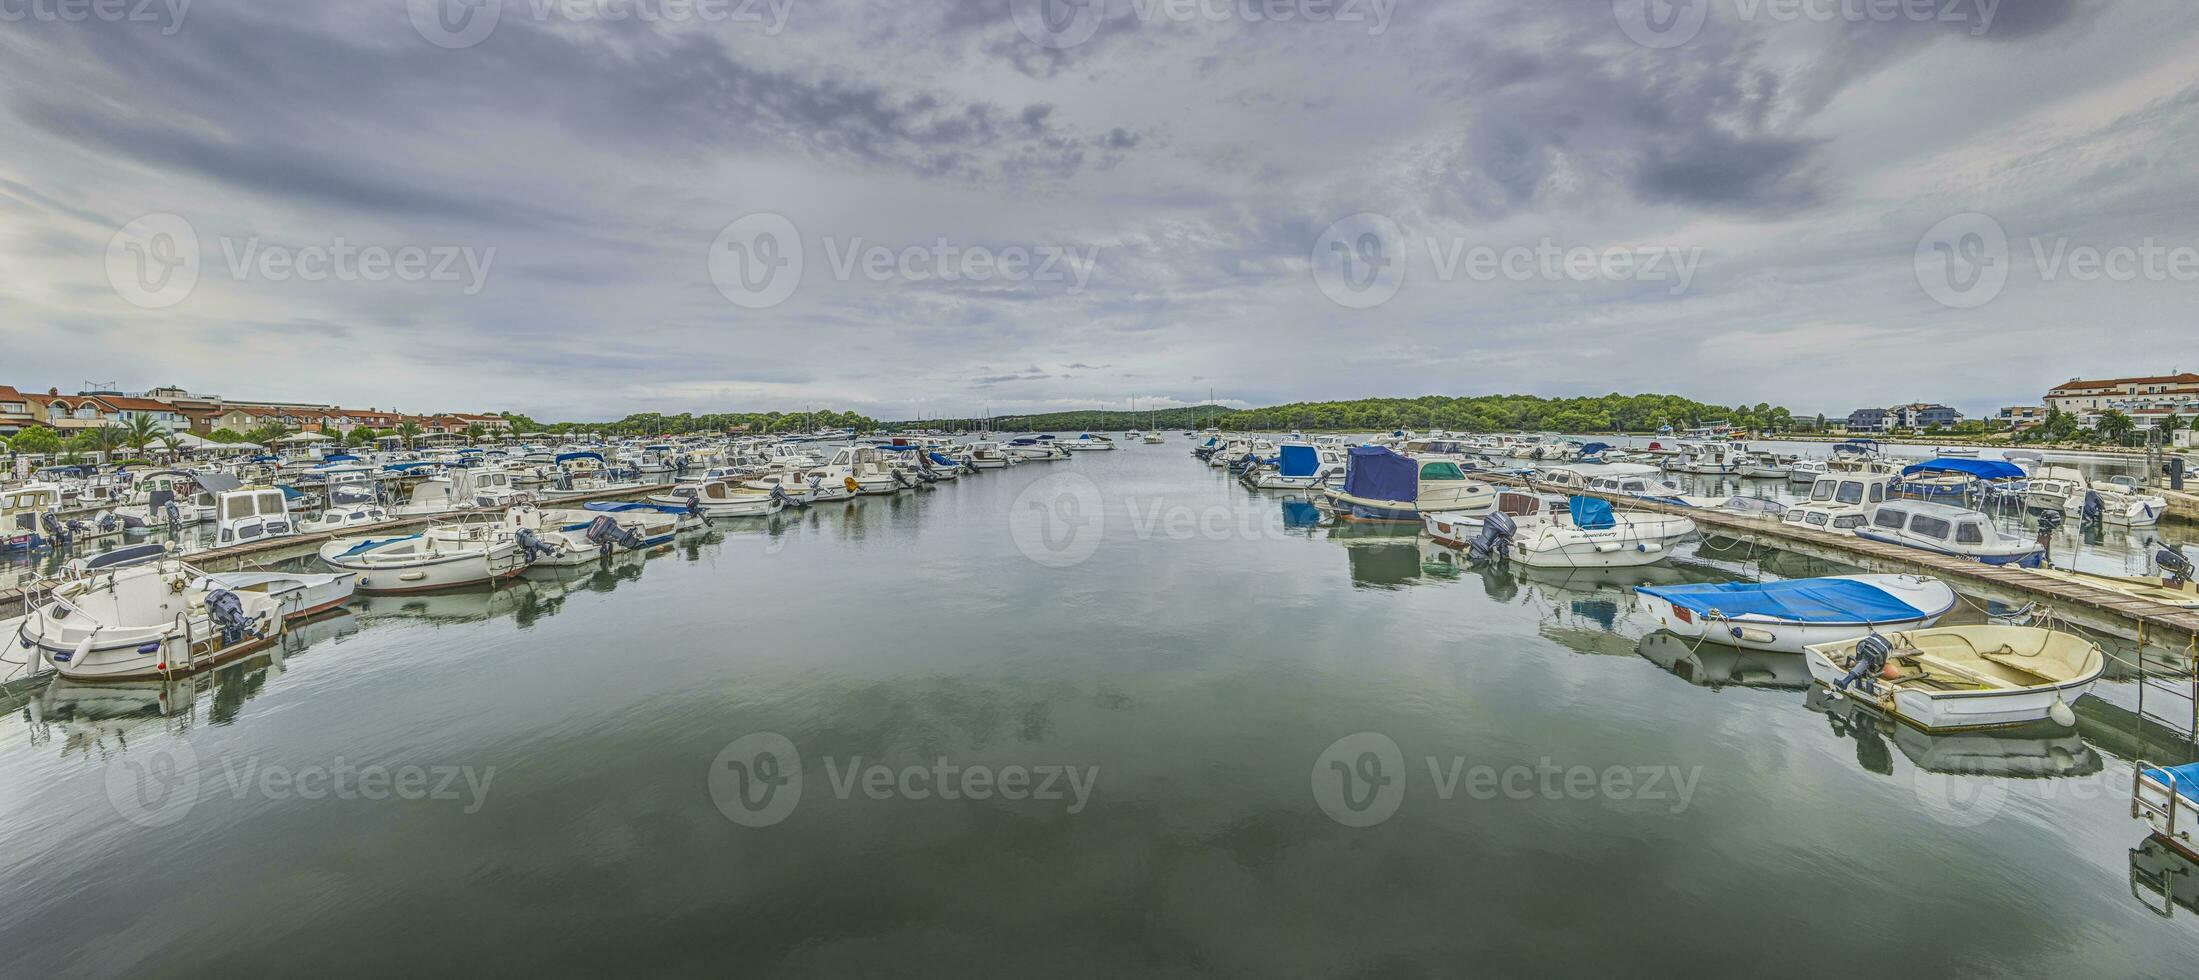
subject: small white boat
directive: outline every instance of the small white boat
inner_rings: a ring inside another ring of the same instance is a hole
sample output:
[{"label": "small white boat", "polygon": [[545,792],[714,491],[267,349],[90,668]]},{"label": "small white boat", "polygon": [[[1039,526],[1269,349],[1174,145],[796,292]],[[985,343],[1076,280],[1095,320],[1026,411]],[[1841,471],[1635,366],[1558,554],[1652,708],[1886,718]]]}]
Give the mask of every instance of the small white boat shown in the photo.
[{"label": "small white boat", "polygon": [[789,501],[788,495],[783,489],[758,490],[720,479],[694,484],[680,484],[668,493],[649,495],[647,499],[653,503],[690,509],[702,516],[712,518],[763,516],[778,513]]},{"label": "small white boat", "polygon": [[216,546],[226,546],[294,534],[293,519],[287,509],[285,494],[279,489],[261,487],[226,491],[217,495]]},{"label": "small white boat", "polygon": [[1853,535],[1867,523],[1873,510],[1894,495],[1892,491],[1896,478],[1890,474],[1867,474],[1852,472],[1833,472],[1819,478],[1812,484],[1807,500],[1789,506],[1781,516],[1782,522],[1844,535]]},{"label": "small white boat", "polygon": [[1254,489],[1312,489],[1326,486],[1343,474],[1345,464],[1342,452],[1336,449],[1322,449],[1308,443],[1285,443],[1277,448],[1274,461],[1249,468],[1240,475],[1240,482]]},{"label": "small white boat", "polygon": [[351,572],[314,573],[265,571],[238,571],[206,574],[203,579],[207,587],[266,595],[274,599],[284,618],[292,620],[313,616],[342,606],[355,592],[356,574]]},{"label": "small white boat", "polygon": [[62,584],[18,626],[19,643],[34,656],[41,656],[65,677],[81,679],[119,679],[153,677],[199,670],[263,647],[281,635],[285,622],[284,599],[268,592],[225,590],[179,560],[169,559],[96,573]]},{"label": "small white boat", "polygon": [[1605,499],[1578,496],[1570,498],[1542,495],[1542,505],[1537,513],[1516,517],[1516,532],[1507,536],[1511,559],[1529,567],[1562,568],[1620,568],[1652,564],[1668,557],[1671,546],[1698,531],[1693,521],[1688,517],[1648,512],[1616,512]]},{"label": "small white boat", "polygon": [[1382,447],[1364,446],[1349,449],[1343,488],[1323,490],[1322,506],[1339,519],[1358,522],[1421,523],[1426,515],[1437,513],[1487,513],[1495,507],[1498,495],[1489,485],[1469,479],[1456,462],[1447,459],[1410,457]]},{"label": "small white boat", "polygon": [[386,508],[377,503],[371,490],[363,487],[344,486],[330,489],[328,503],[320,514],[298,519],[295,524],[299,534],[308,534],[330,532],[382,523],[392,520]]},{"label": "small white boat", "polygon": [[1929,628],[1882,635],[1891,647],[1882,664],[1866,653],[1858,660],[1858,648],[1868,637],[1807,646],[1803,654],[1815,680],[1840,694],[1872,704],[1901,721],[1928,730],[1978,728],[2030,723],[2051,719],[2067,728],[2075,719],[2069,705],[2092,688],[2104,671],[2105,659],[2099,647],[2081,636],[2035,627],[1978,625]]},{"label": "small white boat", "polygon": [[1073,452],[1090,451],[1111,451],[1117,448],[1112,439],[1106,436],[1089,433],[1082,433],[1077,438],[1063,441],[1063,448]]},{"label": "small white boat", "polygon": [[2131,477],[2115,477],[2110,481],[2082,485],[2072,490],[2060,506],[2065,514],[2087,520],[2098,520],[2114,526],[2144,527],[2155,525],[2166,512],[2168,505],[2166,498],[2145,492]]},{"label": "small white boat", "polygon": [[329,540],[318,550],[320,559],[333,567],[358,574],[356,588],[361,593],[386,594],[427,591],[493,582],[519,574],[528,565],[511,533],[496,533],[493,525],[456,525],[392,537],[348,537]]},{"label": "small white boat", "polygon": [[1899,631],[1929,627],[1955,606],[1955,591],[1940,580],[1921,576],[1869,574],[1755,583],[1734,583],[1635,587],[1640,605],[1664,629],[1688,639],[1701,639],[1747,649],[1799,654],[1809,645],[1858,639],[1874,631]]},{"label": "small white boat", "polygon": [[2007,534],[1996,528],[1991,517],[1981,512],[1934,502],[1901,500],[1883,503],[1871,511],[1868,524],[1854,529],[1857,537],[1941,554],[1968,558],[1990,565],[2013,565],[2033,569],[2043,562],[2044,550],[2034,541]]},{"label": "small white boat", "polygon": [[1810,459],[1798,459],[1789,466],[1788,482],[1809,485],[1830,472],[1829,464],[1824,460]]}]

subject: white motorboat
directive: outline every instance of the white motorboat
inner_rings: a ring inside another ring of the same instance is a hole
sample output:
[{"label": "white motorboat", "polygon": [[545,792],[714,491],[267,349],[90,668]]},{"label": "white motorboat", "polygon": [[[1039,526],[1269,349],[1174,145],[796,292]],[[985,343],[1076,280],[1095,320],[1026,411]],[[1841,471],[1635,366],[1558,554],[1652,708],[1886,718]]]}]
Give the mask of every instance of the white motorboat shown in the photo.
[{"label": "white motorboat", "polygon": [[370,488],[343,486],[330,489],[328,502],[320,514],[298,519],[295,524],[299,534],[323,533],[384,523],[392,519],[387,509],[378,504]]},{"label": "white motorboat", "polygon": [[786,491],[777,487],[766,490],[752,489],[723,478],[696,483],[678,485],[669,493],[649,495],[647,499],[653,503],[676,507],[690,508],[704,517],[719,518],[762,516],[778,513],[790,500]]},{"label": "white motorboat", "polygon": [[1142,441],[1145,444],[1154,445],[1163,444],[1165,441],[1163,434],[1158,431],[1151,431],[1143,434]]},{"label": "white motorboat", "polygon": [[171,558],[96,573],[58,585],[18,626],[19,644],[33,656],[42,657],[64,676],[79,679],[117,679],[155,677],[199,670],[263,647],[281,635],[285,620],[284,603],[303,601],[264,591],[224,589],[184,563]]},{"label": "white motorboat", "polygon": [[1000,443],[989,441],[977,441],[969,444],[969,462],[978,470],[1005,468],[1013,463],[1014,459],[1006,453]]},{"label": "white motorboat", "polygon": [[1112,439],[1106,436],[1086,432],[1073,439],[1062,441],[1063,448],[1073,452],[1092,451],[1111,451],[1117,448]]},{"label": "white motorboat", "polygon": [[1529,567],[1566,568],[1620,568],[1651,564],[1667,558],[1673,545],[1698,531],[1693,521],[1684,516],[1645,512],[1615,512],[1608,501],[1593,497],[1534,494],[1538,505],[1526,513],[1509,514],[1500,500],[1496,514],[1483,519],[1484,548],[1494,546],[1499,556],[1508,552],[1512,560]]},{"label": "white motorboat", "polygon": [[1989,565],[2013,565],[2032,569],[2042,563],[2044,550],[2034,541],[2000,532],[1989,515],[1964,508],[1934,502],[1901,500],[1883,503],[1871,511],[1868,523],[1853,530],[1857,537],[1941,554],[1970,558]]},{"label": "white motorboat", "polygon": [[1070,458],[1067,450],[1057,445],[1053,437],[1049,435],[1012,439],[1002,450],[1011,459],[1017,462],[1052,461]]},{"label": "white motorboat", "polygon": [[518,575],[527,563],[511,533],[497,533],[495,525],[449,525],[392,537],[349,537],[330,540],[319,549],[320,560],[336,568],[358,573],[357,590],[365,594],[390,594],[436,590],[491,582]]},{"label": "white motorboat", "polygon": [[1794,462],[1791,458],[1782,458],[1774,454],[1759,452],[1741,453],[1736,465],[1736,475],[1743,478],[1784,479],[1790,475]]},{"label": "white motorboat", "polygon": [[2033,468],[2025,481],[2022,498],[2026,508],[2062,511],[2067,501],[2073,496],[2080,498],[2089,483],[2082,471],[2076,467],[2041,464]]},{"label": "white motorboat", "polygon": [[1339,520],[1382,523],[1420,523],[1425,515],[1433,513],[1486,513],[1495,507],[1498,494],[1490,485],[1469,479],[1455,461],[1437,458],[1423,459],[1403,455],[1379,446],[1362,446],[1349,449],[1343,488],[1324,489],[1321,505]]},{"label": "white motorboat", "polygon": [[1273,463],[1265,463],[1246,469],[1238,479],[1247,486],[1256,489],[1312,489],[1327,486],[1342,475],[1345,469],[1344,453],[1339,449],[1317,447],[1309,443],[1285,443],[1278,447]]},{"label": "white motorboat", "polygon": [[1672,468],[1681,473],[1709,475],[1739,475],[1746,453],[1740,447],[1724,442],[1683,443],[1683,452]]},{"label": "white motorboat", "polygon": [[1869,474],[1842,472],[1822,476],[1813,483],[1807,499],[1788,507],[1780,519],[1785,523],[1804,526],[1840,535],[1853,535],[1868,522],[1872,511],[1891,497],[1896,477],[1890,474]]},{"label": "white motorboat", "polygon": [[1819,477],[1829,474],[1830,468],[1825,460],[1807,459],[1796,459],[1789,467],[1787,481],[1811,486]]},{"label": "white motorboat", "polygon": [[838,482],[844,486],[852,484],[853,492],[869,495],[891,495],[911,486],[912,482],[895,471],[883,457],[880,450],[872,446],[845,446],[840,448],[828,462],[818,467],[816,471],[827,484]]},{"label": "white motorboat", "polygon": [[1928,730],[1975,728],[2022,724],[2051,719],[2067,728],[2076,718],[2068,706],[2090,690],[2104,671],[2105,659],[2098,645],[2076,635],[2034,627],[1973,625],[1919,629],[1882,635],[1891,647],[1882,663],[1859,647],[1868,637],[1806,646],[1803,654],[1815,680],[1838,693],[1870,703],[1903,722]]},{"label": "white motorboat", "polygon": [[2089,483],[2073,490],[2060,505],[2064,513],[2085,520],[2098,520],[2114,526],[2146,527],[2155,525],[2167,510],[2168,503],[2165,497],[2147,493],[2131,477],[2114,477],[2110,481]]},{"label": "white motorboat", "polygon": [[619,552],[644,550],[670,541],[687,526],[701,527],[701,518],[687,518],[680,509],[644,504],[596,503],[582,509],[515,507],[503,513],[500,530],[511,538],[527,567],[561,568],[589,564]]},{"label": "white motorboat", "polygon": [[274,599],[284,618],[292,620],[313,616],[340,607],[355,593],[356,574],[351,572],[313,573],[266,571],[237,571],[205,574],[203,580],[208,586],[240,593],[254,593],[266,595]]},{"label": "white motorboat", "polygon": [[1910,575],[1852,575],[1755,583],[1730,583],[1635,587],[1641,607],[1666,630],[1688,639],[1699,639],[1749,649],[1801,654],[1805,646],[1859,638],[1873,631],[1896,631],[1929,627],[1954,607],[1957,599],[1953,589],[1937,579]]},{"label": "white motorboat", "polygon": [[260,487],[225,491],[217,495],[216,546],[225,546],[246,543],[272,537],[289,536],[295,532],[293,519],[288,511],[284,492],[273,488]]}]

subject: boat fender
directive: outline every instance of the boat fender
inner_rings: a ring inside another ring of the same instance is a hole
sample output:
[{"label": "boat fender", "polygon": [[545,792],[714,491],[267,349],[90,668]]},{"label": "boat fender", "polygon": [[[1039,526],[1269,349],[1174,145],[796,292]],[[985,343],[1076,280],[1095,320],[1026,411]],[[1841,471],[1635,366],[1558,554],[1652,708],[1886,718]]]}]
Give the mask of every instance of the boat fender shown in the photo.
[{"label": "boat fender", "polygon": [[2058,697],[2048,709],[2048,717],[2055,723],[2063,727],[2073,727],[2077,721],[2072,709]]},{"label": "boat fender", "polygon": [[423,580],[427,573],[415,571],[399,575],[399,580],[407,582]]},{"label": "boat fender", "polygon": [[1770,643],[1776,641],[1776,635],[1770,631],[1758,627],[1740,626],[1729,626],[1729,633],[1735,639],[1758,643]]},{"label": "boat fender", "polygon": [[852,477],[846,477],[843,482],[846,489],[851,493],[859,492],[860,486],[858,482]]},{"label": "boat fender", "polygon": [[78,643],[70,653],[53,656],[54,660],[65,662],[81,663],[86,655],[91,651],[97,630],[95,628]]},{"label": "boat fender", "polygon": [[1595,550],[1599,553],[1610,553],[1620,551],[1621,545],[1615,542],[1603,542],[1595,545]]}]

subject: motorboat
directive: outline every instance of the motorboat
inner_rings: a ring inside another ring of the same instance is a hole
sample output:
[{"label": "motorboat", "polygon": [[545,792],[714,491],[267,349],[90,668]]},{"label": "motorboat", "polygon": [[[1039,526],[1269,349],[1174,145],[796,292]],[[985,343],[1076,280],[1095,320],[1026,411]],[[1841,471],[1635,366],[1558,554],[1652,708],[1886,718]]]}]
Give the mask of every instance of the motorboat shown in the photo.
[{"label": "motorboat", "polygon": [[1055,461],[1069,458],[1069,452],[1060,446],[1051,434],[1012,439],[1003,449],[1006,456],[1017,462]]},{"label": "motorboat", "polygon": [[1782,458],[1774,454],[1761,452],[1748,452],[1741,454],[1737,463],[1736,474],[1743,478],[1783,479],[1789,476],[1794,462],[1792,458]]},{"label": "motorboat", "polygon": [[2155,525],[2167,511],[2168,503],[2165,497],[2147,493],[2131,477],[2116,477],[2106,482],[2093,482],[2071,492],[2060,505],[2064,513],[2085,520],[2094,520],[2117,526],[2143,527]]},{"label": "motorboat", "polygon": [[897,472],[888,462],[878,448],[871,446],[844,446],[837,450],[831,460],[817,468],[817,472],[827,484],[837,482],[859,494],[872,495],[890,495],[912,486],[911,481]]},{"label": "motorboat", "polygon": [[1813,483],[1807,498],[1788,507],[1781,517],[1782,523],[1804,526],[1840,535],[1852,535],[1869,521],[1871,511],[1892,496],[1892,487],[1897,478],[1890,474],[1871,474],[1841,472],[1824,475]]},{"label": "motorboat", "polygon": [[2083,472],[2077,467],[2042,464],[2033,468],[2025,481],[2022,498],[2026,508],[2061,511],[2072,496],[2081,498],[2084,490],[2088,488],[2089,482]]},{"label": "motorboat", "polygon": [[1831,471],[1827,461],[1815,459],[1797,459],[1789,465],[1788,482],[1811,486],[1819,477],[1826,475]]},{"label": "motorboat", "polygon": [[1337,449],[1323,449],[1308,443],[1283,443],[1277,449],[1273,464],[1266,463],[1247,469],[1240,476],[1240,481],[1254,489],[1306,490],[1327,486],[1343,474],[1346,465],[1343,452]]},{"label": "motorboat", "polygon": [[2037,542],[2000,532],[1989,515],[1969,509],[1934,502],[1901,500],[1884,503],[1871,511],[1869,522],[1853,531],[1860,538],[1948,555],[1970,558],[1986,564],[2034,568],[2043,562],[2044,550]]},{"label": "motorboat", "polygon": [[362,593],[387,594],[427,591],[493,582],[519,574],[528,565],[511,533],[494,533],[495,525],[472,524],[468,525],[441,525],[416,533],[386,537],[347,537],[330,540],[319,548],[319,559],[332,567],[358,573],[357,590]]},{"label": "motorboat", "polygon": [[1165,441],[1163,434],[1158,431],[1150,431],[1143,434],[1142,441],[1145,444],[1154,445],[1163,444]]},{"label": "motorboat", "polygon": [[1923,576],[1869,574],[1751,583],[1730,583],[1635,587],[1640,606],[1664,629],[1688,639],[1699,639],[1748,649],[1800,655],[1807,645],[1861,638],[1874,630],[1895,631],[1930,627],[1958,602],[1954,590],[1939,580]]},{"label": "motorboat", "polygon": [[112,680],[155,677],[196,671],[267,646],[281,635],[285,621],[284,605],[304,600],[266,591],[226,589],[178,560],[170,558],[103,571],[60,584],[17,626],[20,646],[67,678]]},{"label": "motorboat", "polygon": [[1416,459],[1376,445],[1349,448],[1343,487],[1324,489],[1322,505],[1339,519],[1349,521],[1401,523],[1420,523],[1425,514],[1449,512],[1485,513],[1495,506],[1497,494],[1489,485],[1469,479],[1456,462],[1446,459]]},{"label": "motorboat", "polygon": [[1106,436],[1086,432],[1071,440],[1064,440],[1061,447],[1073,452],[1092,451],[1111,451],[1117,448],[1112,439]]},{"label": "motorboat", "polygon": [[968,445],[969,463],[978,470],[1005,468],[1013,463],[1014,459],[1007,454],[999,443],[991,441],[975,441]]},{"label": "motorboat", "polygon": [[2162,574],[2158,576],[2117,575],[2059,568],[2043,564],[2031,569],[2034,573],[2066,582],[2114,592],[2122,595],[2189,610],[2199,610],[2199,588],[2193,581],[2193,563],[2177,546],[2160,550],[2154,559]]},{"label": "motorboat", "polygon": [[318,514],[297,519],[296,529],[299,534],[325,533],[383,523],[392,519],[387,509],[377,502],[371,488],[360,486],[338,486],[330,489],[324,509]]},{"label": "motorboat", "polygon": [[1695,522],[1684,516],[1645,512],[1615,512],[1609,502],[1595,497],[1536,494],[1540,506],[1525,513],[1507,513],[1500,502],[1495,514],[1483,519],[1483,533],[1469,549],[1495,549],[1495,553],[1529,567],[1564,568],[1614,568],[1642,566],[1664,560],[1675,543],[1697,532]]},{"label": "motorboat", "polygon": [[287,621],[306,618],[341,607],[355,592],[356,576],[353,572],[316,573],[271,571],[236,571],[211,573],[203,576],[203,585],[234,592],[260,594],[271,597]]},{"label": "motorboat", "polygon": [[288,536],[296,532],[293,519],[288,511],[285,493],[276,488],[256,487],[226,491],[216,495],[217,514],[215,543],[217,547],[247,543],[273,537]]},{"label": "motorboat", "polygon": [[1869,703],[1901,721],[1926,730],[1978,728],[2052,721],[2068,728],[2076,719],[2069,705],[2090,690],[2104,672],[2105,658],[2097,644],[2073,634],[2035,627],[1991,625],[1968,625],[1930,628],[1880,634],[1890,648],[1881,662],[1860,646],[1868,637],[1805,646],[1804,655],[1814,679],[1839,694]]},{"label": "motorboat", "polygon": [[650,502],[675,507],[690,508],[702,516],[713,518],[764,516],[777,513],[789,502],[789,494],[776,486],[768,490],[753,489],[721,478],[692,484],[680,484],[668,493],[653,494],[646,497]]},{"label": "motorboat", "polygon": [[578,509],[515,507],[503,513],[498,530],[518,547],[525,567],[568,567],[592,563],[620,550],[639,551],[671,541],[686,526],[700,526],[702,519],[689,516],[682,508],[640,503],[595,502]]},{"label": "motorboat", "polygon": [[1681,473],[1712,475],[1739,475],[1743,460],[1747,455],[1746,451],[1731,443],[1711,442],[1707,443],[1683,443],[1683,452],[1672,465],[1673,469]]}]

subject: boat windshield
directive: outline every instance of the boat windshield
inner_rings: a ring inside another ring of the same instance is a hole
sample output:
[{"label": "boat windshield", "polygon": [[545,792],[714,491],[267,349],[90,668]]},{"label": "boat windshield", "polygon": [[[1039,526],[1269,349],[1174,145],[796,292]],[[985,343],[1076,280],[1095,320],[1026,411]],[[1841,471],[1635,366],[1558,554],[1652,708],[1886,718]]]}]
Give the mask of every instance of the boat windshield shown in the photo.
[{"label": "boat windshield", "polygon": [[1821,502],[1831,500],[1838,485],[1838,480],[1818,480],[1812,485],[1810,500]]},{"label": "boat windshield", "polygon": [[1837,494],[1837,502],[1844,504],[1861,504],[1863,497],[1863,483],[1844,480],[1839,486]]},{"label": "boat windshield", "polygon": [[1419,477],[1424,481],[1461,481],[1467,478],[1456,463],[1448,461],[1427,461],[1422,464]]}]

